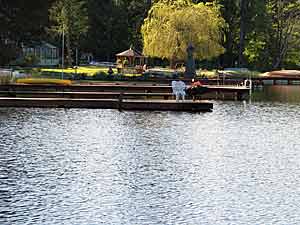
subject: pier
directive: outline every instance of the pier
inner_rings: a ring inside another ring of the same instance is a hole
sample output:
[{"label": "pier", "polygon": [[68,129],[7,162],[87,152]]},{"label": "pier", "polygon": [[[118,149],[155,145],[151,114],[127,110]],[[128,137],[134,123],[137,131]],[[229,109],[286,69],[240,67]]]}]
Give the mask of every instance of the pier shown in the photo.
[{"label": "pier", "polygon": [[89,108],[94,109],[98,108],[107,109],[130,110],[147,110],[151,111],[155,110],[160,111],[179,111],[202,112],[209,112],[213,110],[213,103],[206,101],[195,101],[189,100],[176,102],[175,100],[148,100],[126,99],[81,99],[59,98],[24,98],[0,97],[0,107],[8,107],[49,108]]},{"label": "pier", "polygon": [[[53,97],[86,98],[99,98],[97,99],[117,98],[121,93],[125,98],[135,99],[154,98],[167,100],[173,98],[172,93],[172,88],[170,85],[157,83],[141,83],[119,82],[114,82],[112,83],[82,84],[78,85],[63,86],[55,85],[24,85],[20,84],[4,85],[0,85],[0,96],[5,97],[41,97],[39,98],[48,97]],[[245,86],[229,85],[204,85],[206,92],[200,95],[199,99],[211,100],[211,99],[234,100],[245,100],[249,98],[250,88]]]},{"label": "pier", "polygon": [[216,99],[241,100],[249,98],[250,89],[244,86],[229,86],[205,85],[205,93],[201,94],[192,100],[192,96],[187,96],[187,100],[176,102],[172,93],[172,87],[166,84],[148,83],[139,83],[119,82],[117,83],[108,83],[86,84],[69,85],[65,86],[59,85],[26,85],[22,84],[0,85],[0,107],[44,107],[67,108],[106,108],[124,110],[159,110],[182,111],[212,111],[214,104],[205,100]]}]

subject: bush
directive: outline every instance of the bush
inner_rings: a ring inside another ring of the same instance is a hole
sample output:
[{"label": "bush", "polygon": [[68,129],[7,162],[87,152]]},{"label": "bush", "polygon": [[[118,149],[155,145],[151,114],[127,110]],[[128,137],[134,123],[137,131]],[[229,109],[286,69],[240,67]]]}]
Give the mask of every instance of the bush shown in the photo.
[{"label": "bush", "polygon": [[1,85],[6,84],[10,84],[11,82],[11,78],[7,76],[0,76],[0,83]]},{"label": "bush", "polygon": [[12,64],[16,66],[29,67],[37,65],[40,61],[40,59],[36,56],[34,54],[31,54],[27,55],[23,57],[16,59]]},{"label": "bush", "polygon": [[13,45],[5,44],[1,42],[0,43],[0,50],[1,48],[0,55],[0,65],[8,65],[11,61],[16,60],[17,56],[19,55],[21,50],[15,46]]},{"label": "bush", "polygon": [[107,74],[106,73],[101,71],[102,72],[99,72],[93,76],[93,79],[96,80],[104,80],[108,78]]}]

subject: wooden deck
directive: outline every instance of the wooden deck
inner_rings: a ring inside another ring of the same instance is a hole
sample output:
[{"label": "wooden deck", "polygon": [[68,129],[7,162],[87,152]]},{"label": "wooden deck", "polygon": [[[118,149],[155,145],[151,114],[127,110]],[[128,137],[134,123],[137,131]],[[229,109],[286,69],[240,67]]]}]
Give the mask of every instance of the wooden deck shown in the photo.
[{"label": "wooden deck", "polygon": [[176,102],[175,100],[146,100],[124,99],[81,99],[59,98],[22,98],[4,97],[0,97],[0,107],[23,107],[50,108],[100,108],[107,109],[130,110],[144,110],[167,111],[179,111],[202,112],[208,112],[213,110],[213,103],[205,101],[193,101],[189,100]]},{"label": "wooden deck", "polygon": [[[115,98],[122,93],[125,97],[132,98],[157,97],[157,98],[168,99],[172,97],[172,87],[168,85],[154,84],[121,83],[101,83],[96,85],[73,85],[69,86],[47,85],[23,85],[19,84],[13,85],[0,85],[0,96],[6,97],[4,96],[20,97],[33,95],[31,97],[61,97],[82,98],[86,97],[87,98]],[[208,93],[201,95],[201,99],[216,99],[243,100],[249,98],[250,89],[244,86],[214,85],[205,85]]]},{"label": "wooden deck", "polygon": [[60,91],[0,91],[0,96],[5,97],[20,97],[49,98],[76,98],[80,99],[84,98],[99,99],[117,99],[121,96],[126,99],[155,98],[159,98],[167,100],[167,99],[172,98],[173,94],[171,93],[162,93],[128,92],[95,92],[97,91],[91,92],[72,92],[68,91],[64,92]]}]

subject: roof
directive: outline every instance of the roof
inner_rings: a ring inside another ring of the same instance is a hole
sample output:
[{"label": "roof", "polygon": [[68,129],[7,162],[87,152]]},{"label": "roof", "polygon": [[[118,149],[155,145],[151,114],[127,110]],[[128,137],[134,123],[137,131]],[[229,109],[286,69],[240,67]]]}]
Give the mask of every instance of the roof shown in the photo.
[{"label": "roof", "polygon": [[55,49],[56,47],[57,49],[57,47],[51,44],[46,42],[42,42],[42,46]]},{"label": "roof", "polygon": [[39,47],[45,48],[56,49],[57,47],[47,42],[43,41],[33,41],[25,43],[24,47],[41,48]]},{"label": "roof", "polygon": [[118,54],[115,55],[117,56],[132,57],[145,57],[143,54],[131,48],[127,50]]}]

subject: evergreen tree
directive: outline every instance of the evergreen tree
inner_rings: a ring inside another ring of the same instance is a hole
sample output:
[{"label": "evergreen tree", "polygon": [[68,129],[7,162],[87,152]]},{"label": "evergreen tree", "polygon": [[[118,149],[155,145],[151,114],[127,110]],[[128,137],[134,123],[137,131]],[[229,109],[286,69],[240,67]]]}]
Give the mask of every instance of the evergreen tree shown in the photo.
[{"label": "evergreen tree", "polygon": [[72,42],[77,48],[81,36],[87,33],[88,29],[88,17],[86,5],[86,1],[82,0],[57,0],[52,6],[49,11],[50,13],[50,18],[53,23],[49,31],[52,32],[56,35],[63,35],[66,37],[67,57],[67,62],[69,66],[72,65]]}]

